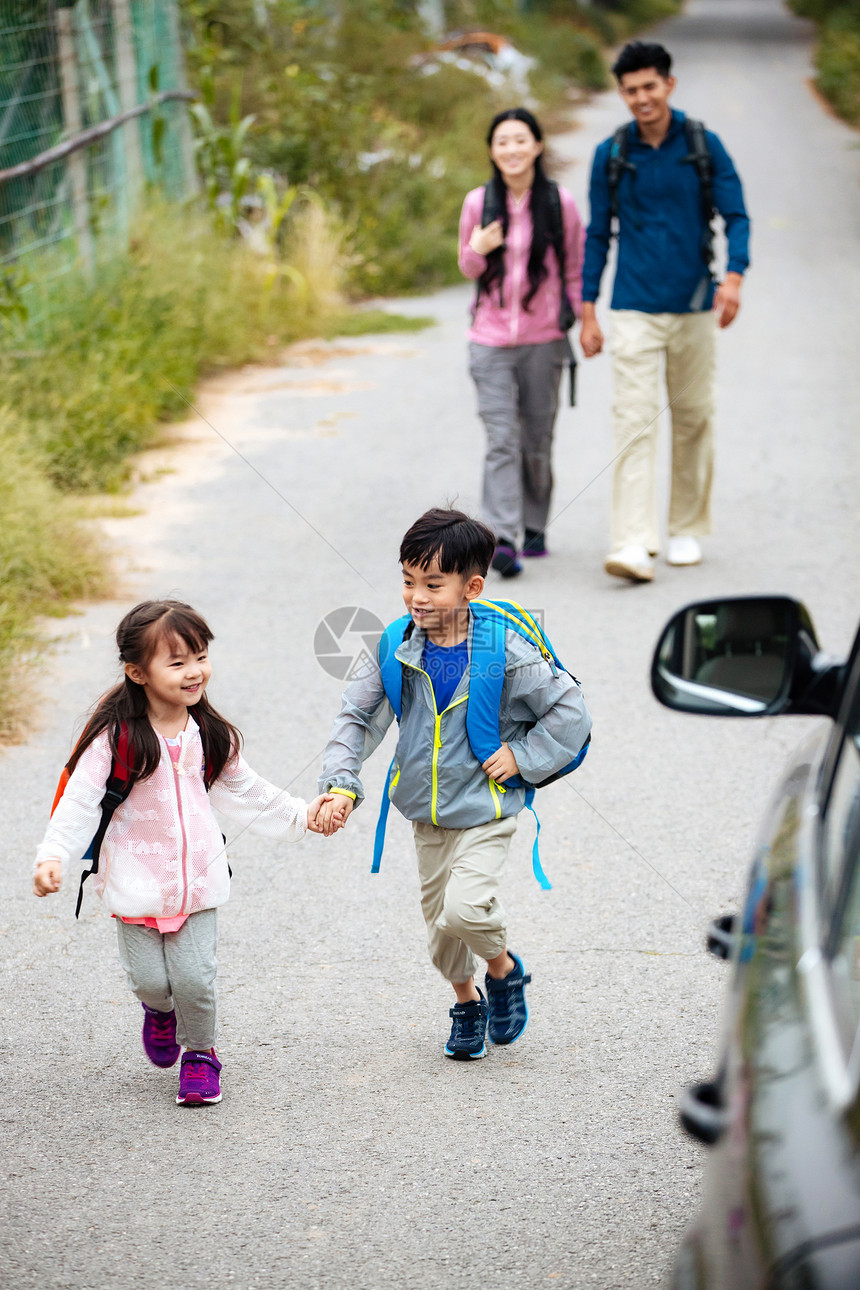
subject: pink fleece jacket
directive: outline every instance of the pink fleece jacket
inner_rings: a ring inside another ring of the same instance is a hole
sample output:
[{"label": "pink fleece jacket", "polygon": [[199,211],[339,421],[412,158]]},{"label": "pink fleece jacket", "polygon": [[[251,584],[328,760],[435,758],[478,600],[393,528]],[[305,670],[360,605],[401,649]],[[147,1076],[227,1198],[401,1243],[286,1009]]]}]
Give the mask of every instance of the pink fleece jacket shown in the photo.
[{"label": "pink fleece jacket", "polygon": [[[544,343],[562,338],[564,334],[558,326],[561,300],[559,272],[554,250],[548,248],[545,261],[548,273],[526,311],[522,300],[529,288],[527,270],[532,233],[531,194],[529,190],[518,204],[508,192],[509,225],[504,256],[505,274],[501,306],[497,284],[489,295],[482,292],[474,322],[468,333],[469,339],[483,345],[503,347]],[[565,239],[567,293],[578,318],[581,312],[582,268],[584,233],[581,218],[574,199],[568,191],[559,187]],[[483,273],[488,260],[472,250],[469,241],[474,227],[481,224],[485,188],[479,187],[466,196],[461,213],[459,237],[459,267],[466,277],[475,280]]]}]

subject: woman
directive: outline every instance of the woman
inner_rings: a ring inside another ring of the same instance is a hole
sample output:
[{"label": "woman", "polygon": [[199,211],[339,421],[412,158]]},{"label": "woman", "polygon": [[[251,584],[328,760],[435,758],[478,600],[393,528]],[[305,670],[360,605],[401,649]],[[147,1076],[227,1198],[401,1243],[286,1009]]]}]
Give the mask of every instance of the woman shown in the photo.
[{"label": "woman", "polygon": [[487,432],[482,504],[484,518],[497,536],[492,567],[505,578],[521,573],[517,541],[523,536],[522,556],[546,556],[545,531],[552,487],[551,450],[562,368],[571,356],[566,332],[580,311],[583,226],[573,197],[546,177],[542,162],[542,131],[535,117],[523,107],[500,112],[492,121],[487,138],[493,174],[488,184],[467,194],[461,213],[459,263],[463,275],[478,282],[470,339],[470,372],[477,386],[479,412]]}]

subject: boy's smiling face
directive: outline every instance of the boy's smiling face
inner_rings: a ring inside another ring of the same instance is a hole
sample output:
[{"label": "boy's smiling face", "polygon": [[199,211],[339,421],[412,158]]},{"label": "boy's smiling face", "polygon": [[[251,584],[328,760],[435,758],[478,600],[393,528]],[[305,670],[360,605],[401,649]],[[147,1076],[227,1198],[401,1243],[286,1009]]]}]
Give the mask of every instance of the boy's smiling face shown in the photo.
[{"label": "boy's smiling face", "polygon": [[484,578],[478,573],[468,576],[458,573],[442,573],[439,567],[438,558],[434,557],[427,569],[406,563],[402,565],[404,603],[416,626],[425,631],[432,643],[442,645],[455,645],[466,639],[468,632],[468,603],[480,595],[484,586]]}]

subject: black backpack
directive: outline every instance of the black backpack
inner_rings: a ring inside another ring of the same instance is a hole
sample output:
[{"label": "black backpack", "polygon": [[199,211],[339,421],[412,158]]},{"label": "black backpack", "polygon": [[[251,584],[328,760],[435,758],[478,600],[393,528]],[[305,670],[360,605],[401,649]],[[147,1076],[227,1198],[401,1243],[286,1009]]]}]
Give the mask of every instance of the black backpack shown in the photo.
[{"label": "black backpack", "polygon": [[[565,275],[566,261],[562,208],[558,185],[552,181],[548,181],[550,202],[550,241],[558,264],[561,287],[561,300],[558,327],[567,335],[577,319],[567,292]],[[481,227],[484,228],[495,220],[500,219],[502,213],[495,196],[495,185],[489,182],[484,188],[484,192]],[[570,375],[570,405],[575,406],[575,381],[577,358],[569,337],[567,337]],[[482,287],[478,282],[472,308],[472,318],[476,315]]]},{"label": "black backpack", "polygon": [[[704,227],[701,242],[702,257],[711,280],[713,280],[713,232],[712,221],[717,213],[713,196],[713,161],[708,147],[704,123],[688,117],[683,122],[688,153],[683,162],[694,165],[699,179]],[[638,229],[633,181],[636,173],[636,164],[629,159],[631,123],[627,122],[614,132],[607,165],[607,176],[610,199],[611,236],[617,236],[619,223],[618,192],[623,173],[627,170],[631,177],[631,201],[633,222]]]}]

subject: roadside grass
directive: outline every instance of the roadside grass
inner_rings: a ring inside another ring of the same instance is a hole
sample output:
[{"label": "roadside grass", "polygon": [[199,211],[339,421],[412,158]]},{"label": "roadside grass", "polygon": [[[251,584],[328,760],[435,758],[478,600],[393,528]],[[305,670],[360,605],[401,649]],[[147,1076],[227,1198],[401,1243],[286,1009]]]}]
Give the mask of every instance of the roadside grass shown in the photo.
[{"label": "roadside grass", "polygon": [[46,477],[40,459],[22,445],[20,433],[10,431],[7,407],[0,409],[0,452],[4,466],[0,478],[0,686],[0,743],[15,741],[23,735],[28,695],[22,683],[22,662],[29,656],[36,656],[44,645],[44,637],[32,625],[37,617],[66,615],[78,600],[109,594],[111,586],[110,563],[94,534],[80,522],[82,511],[76,499],[62,495]]},{"label": "roadside grass", "polygon": [[860,128],[860,0],[789,0],[789,6],[797,14],[815,21],[818,28],[818,41],[815,53],[816,85],[838,114],[851,125]]},{"label": "roadside grass", "polygon": [[33,625],[39,617],[67,614],[76,602],[111,592],[111,557],[93,519],[130,513],[121,493],[130,473],[130,456],[159,441],[162,423],[183,412],[199,378],[212,371],[271,358],[286,343],[300,338],[416,330],[434,321],[370,309],[350,310],[340,286],[341,234],[318,207],[300,220],[286,252],[289,268],[215,232],[206,215],[158,208],[142,219],[127,254],[104,269],[93,284],[69,274],[52,289],[62,294],[62,309],[48,310],[47,320],[0,334],[0,671],[0,743],[12,741],[24,731],[21,661],[36,658],[45,647],[45,635]]}]

